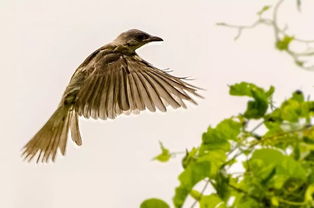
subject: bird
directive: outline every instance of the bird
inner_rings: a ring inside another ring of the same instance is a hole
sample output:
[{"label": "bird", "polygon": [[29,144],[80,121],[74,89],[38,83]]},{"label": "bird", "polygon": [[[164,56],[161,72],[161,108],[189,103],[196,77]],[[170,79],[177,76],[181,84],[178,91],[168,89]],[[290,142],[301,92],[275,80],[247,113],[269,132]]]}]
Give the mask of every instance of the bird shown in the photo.
[{"label": "bird", "polygon": [[138,29],[132,29],[122,33],[110,43],[101,47],[89,55],[78,67],[72,76],[69,83],[64,92],[61,100],[56,110],[42,127],[23,148],[22,155],[26,161],[30,161],[37,157],[37,162],[54,162],[58,151],[63,155],[65,155],[68,136],[69,132],[74,143],[78,145],[82,145],[82,139],[79,128],[79,117],[98,119],[113,119],[122,114],[137,114],[141,111],[147,109],[152,112],[158,111],[166,112],[169,105],[175,109],[180,107],[185,108],[187,107],[184,101],[188,101],[192,103],[197,104],[191,95],[203,98],[197,91],[203,88],[200,88],[188,83],[187,77],[178,77],[171,75],[169,71],[156,68],[151,64],[140,57],[135,51],[147,43],[164,40],[160,37],[151,35]]}]

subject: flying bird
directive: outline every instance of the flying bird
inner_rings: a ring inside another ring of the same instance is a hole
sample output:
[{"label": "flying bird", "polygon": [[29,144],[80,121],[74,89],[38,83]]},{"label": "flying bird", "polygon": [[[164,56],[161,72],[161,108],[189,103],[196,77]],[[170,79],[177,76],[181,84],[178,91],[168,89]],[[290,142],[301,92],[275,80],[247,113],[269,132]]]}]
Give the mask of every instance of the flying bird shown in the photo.
[{"label": "flying bird", "polygon": [[58,148],[63,156],[65,154],[69,129],[70,130],[72,139],[77,145],[81,145],[82,141],[79,129],[78,116],[84,116],[85,118],[102,119],[113,119],[123,113],[137,113],[146,109],[155,113],[157,109],[165,113],[167,105],[177,108],[181,107],[186,108],[185,100],[196,104],[191,95],[201,97],[197,92],[199,88],[187,83],[185,79],[171,75],[165,70],[161,70],[155,67],[138,56],[135,51],[142,46],[153,41],[163,41],[161,38],[136,29],[132,29],[122,33],[114,40],[110,43],[98,49],[86,58],[82,64],[77,68],[68,85],[56,110],[45,124],[24,147],[23,155],[26,160],[31,160],[37,157],[37,161],[47,162],[50,160],[55,161]]}]

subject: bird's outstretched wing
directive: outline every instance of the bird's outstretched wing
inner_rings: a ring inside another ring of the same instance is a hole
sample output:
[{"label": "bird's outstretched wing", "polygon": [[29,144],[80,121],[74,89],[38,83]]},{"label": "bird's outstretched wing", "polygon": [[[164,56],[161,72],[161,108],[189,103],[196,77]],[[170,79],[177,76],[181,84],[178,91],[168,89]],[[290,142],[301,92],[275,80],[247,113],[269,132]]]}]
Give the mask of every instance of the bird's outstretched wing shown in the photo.
[{"label": "bird's outstretched wing", "polygon": [[105,119],[109,118],[113,119],[118,115],[122,113],[137,112],[147,109],[151,111],[158,109],[164,112],[168,104],[175,108],[181,107],[186,108],[184,100],[197,104],[189,95],[201,96],[196,92],[198,88],[185,82],[183,78],[176,77],[154,67],[136,55],[128,56],[116,53],[111,53],[96,59],[93,64],[86,66],[87,77],[80,87],[79,91],[76,98],[75,109],[78,114],[87,118],[91,117],[96,119],[98,118]]}]

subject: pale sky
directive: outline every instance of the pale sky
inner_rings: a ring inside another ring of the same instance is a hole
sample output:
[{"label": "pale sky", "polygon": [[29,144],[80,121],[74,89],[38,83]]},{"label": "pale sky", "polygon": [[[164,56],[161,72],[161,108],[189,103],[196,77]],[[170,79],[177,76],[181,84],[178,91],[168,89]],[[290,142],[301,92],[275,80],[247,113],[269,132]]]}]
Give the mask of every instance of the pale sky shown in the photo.
[{"label": "pale sky", "polygon": [[[152,197],[162,198],[170,203],[178,182],[177,177],[181,170],[181,157],[174,158],[169,163],[163,164],[150,160],[153,156],[159,153],[159,140],[172,151],[183,151],[200,143],[201,135],[209,125],[214,125],[224,118],[244,110],[246,99],[228,96],[228,84],[243,81],[253,82],[264,87],[276,86],[276,100],[280,101],[288,97],[293,90],[300,89],[313,95],[314,72],[305,71],[295,66],[289,56],[274,49],[272,29],[262,26],[250,31],[246,31],[237,42],[232,41],[236,32],[230,29],[218,27],[214,24],[223,21],[238,24],[250,23],[255,20],[255,14],[261,7],[274,1],[248,0],[161,0],[157,1],[139,0],[126,1],[118,0],[35,0],[19,1],[4,0],[0,2],[1,46],[1,91],[2,95],[1,112],[1,123],[0,158],[1,170],[0,207],[11,208],[84,208],[88,207],[99,208],[137,208],[144,199]],[[80,126],[84,144],[79,148],[69,139],[66,157],[59,156],[54,164],[38,164],[23,162],[20,156],[22,146],[34,135],[47,120],[55,109],[66,86],[74,70],[88,55],[99,47],[109,42],[122,32],[133,27],[164,38],[162,43],[148,45],[138,50],[138,54],[157,67],[174,69],[173,74],[179,76],[190,76],[194,78],[192,83],[206,89],[203,93],[204,100],[198,99],[199,106],[190,105],[187,110],[170,110],[166,113],[157,113],[143,112],[139,115],[127,116],[123,115],[114,120],[100,121],[80,119]],[[295,12],[295,1],[289,1],[281,8],[280,19],[283,23],[290,22],[289,30],[303,38],[314,39],[314,1],[304,0],[303,15]]]}]

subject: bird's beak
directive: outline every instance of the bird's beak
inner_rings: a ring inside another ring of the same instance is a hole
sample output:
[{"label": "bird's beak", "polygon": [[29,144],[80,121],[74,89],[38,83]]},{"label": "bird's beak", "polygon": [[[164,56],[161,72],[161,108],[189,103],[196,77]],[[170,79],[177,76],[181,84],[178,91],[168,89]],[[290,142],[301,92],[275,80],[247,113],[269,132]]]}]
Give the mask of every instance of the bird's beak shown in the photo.
[{"label": "bird's beak", "polygon": [[159,37],[155,36],[150,36],[147,40],[147,42],[152,42],[159,41],[163,41],[163,39]]}]

